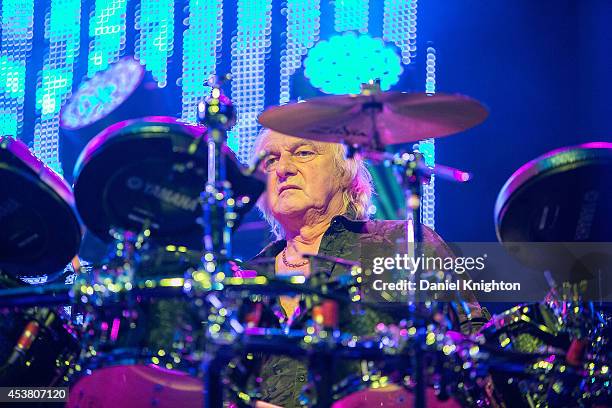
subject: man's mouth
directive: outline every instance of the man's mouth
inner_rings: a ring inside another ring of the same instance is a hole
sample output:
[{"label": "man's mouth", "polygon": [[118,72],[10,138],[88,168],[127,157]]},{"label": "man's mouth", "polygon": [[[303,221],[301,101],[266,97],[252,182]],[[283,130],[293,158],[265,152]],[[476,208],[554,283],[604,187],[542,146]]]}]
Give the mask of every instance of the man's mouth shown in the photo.
[{"label": "man's mouth", "polygon": [[289,190],[295,190],[299,189],[299,187],[294,185],[287,185],[279,188],[279,195],[283,192]]}]

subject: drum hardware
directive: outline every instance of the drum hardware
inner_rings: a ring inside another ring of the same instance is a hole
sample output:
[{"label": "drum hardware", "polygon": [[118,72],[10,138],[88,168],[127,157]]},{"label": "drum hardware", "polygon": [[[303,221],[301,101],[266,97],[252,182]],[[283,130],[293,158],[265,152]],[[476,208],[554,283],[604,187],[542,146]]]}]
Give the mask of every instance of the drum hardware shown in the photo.
[{"label": "drum hardware", "polygon": [[[404,361],[412,355],[417,334],[423,329],[422,335],[426,338],[425,354],[430,353],[431,347],[437,347],[445,337],[429,332],[439,325],[427,326],[404,322],[395,332],[387,331],[384,325],[379,325],[379,330],[374,336],[362,337],[335,330],[334,317],[317,319],[316,307],[326,308],[326,298],[347,305],[361,306],[354,297],[351,286],[340,285],[334,294],[335,285],[328,285],[326,294],[321,292],[322,286],[317,287],[312,279],[307,281],[300,276],[278,276],[272,279],[259,276],[255,278],[231,278],[224,281],[223,289],[216,294],[211,291],[207,303],[217,308],[209,319],[219,324],[210,339],[225,351],[216,351],[218,368],[225,368],[236,356],[259,352],[267,354],[283,354],[296,357],[303,355],[309,356],[309,365],[318,380],[311,386],[317,390],[317,400],[308,400],[309,406],[328,406],[342,396],[342,390],[332,389],[333,381],[327,381],[321,372],[334,373],[333,366],[322,363],[347,359],[367,359],[379,361],[384,360],[400,367],[413,367],[411,363]],[[248,313],[235,313],[242,309],[236,302],[246,304],[251,301],[262,301],[266,296],[293,295],[301,292],[306,300],[304,305],[311,305],[313,316],[303,329],[269,328],[258,326],[258,319],[251,320]],[[249,396],[243,403],[257,399],[257,395],[240,389],[232,391],[234,395]],[[439,352],[444,349],[444,357],[452,353],[452,345],[445,348],[441,346]],[[341,260],[346,266],[355,267],[354,262]],[[358,272],[354,272],[353,285],[357,285]],[[410,338],[409,342],[402,340],[402,336]],[[440,386],[445,387],[444,381],[438,381]],[[232,385],[228,384],[225,389],[232,390]],[[325,310],[321,310],[319,314],[325,314]],[[403,314],[407,313],[404,305]],[[381,354],[382,349],[387,350]]]},{"label": "drum hardware", "polygon": [[[609,258],[598,253],[597,248],[598,242],[610,242],[608,214],[612,204],[612,198],[606,177],[612,167],[612,143],[595,142],[557,149],[528,162],[511,176],[500,191],[495,208],[495,225],[499,241],[524,264],[543,271],[551,289],[542,304],[536,305],[520,305],[493,319],[483,330],[484,337],[500,341],[498,354],[510,347],[528,355],[535,350],[545,350],[551,354],[549,358],[537,360],[510,374],[500,372],[501,367],[494,369],[496,387],[503,397],[521,405],[545,404],[552,406],[609,404],[612,397],[609,380],[610,348],[609,344],[610,318],[602,310],[598,310],[590,299],[606,299],[606,293],[593,293],[593,289],[604,290],[609,286],[593,278],[608,278]],[[517,383],[525,399],[519,401],[511,398],[508,393],[516,392]],[[550,242],[546,245],[533,246],[533,242]]]},{"label": "drum hardware", "polygon": [[[324,339],[331,335],[329,329],[337,318],[334,314],[329,302],[336,300],[343,303],[352,302],[348,296],[337,292],[324,285],[317,287],[310,281],[306,281],[303,276],[279,276],[273,279],[259,276],[253,278],[227,278],[218,285],[219,291],[210,292],[206,297],[210,312],[208,321],[212,323],[209,327],[209,340],[214,347],[209,349],[214,358],[207,362],[208,373],[206,382],[209,387],[212,381],[220,381],[222,377],[221,372],[235,356],[258,352],[264,352],[275,354],[286,352],[294,356],[299,355],[301,349],[295,342],[306,344],[312,343],[314,338]],[[319,314],[315,313],[315,319],[308,322],[305,330],[291,330],[291,322],[279,329],[258,327],[259,317],[250,318],[251,311],[243,309],[252,301],[263,301],[262,295],[276,297],[280,295],[294,295],[301,294],[304,298],[304,306],[310,310],[318,310]],[[254,344],[260,337],[263,342]],[[209,396],[222,399],[222,393],[218,396]],[[347,293],[354,292],[348,287]],[[211,371],[210,366],[217,372]],[[320,385],[328,386],[325,382]]]},{"label": "drum hardware", "polygon": [[78,339],[75,331],[68,322],[52,309],[41,307],[20,310],[16,308],[0,308],[0,317],[0,386],[57,386],[67,383],[79,351]]},{"label": "drum hardware", "polygon": [[[212,93],[198,104],[198,121],[208,128],[209,136],[206,147],[208,158],[207,179],[204,189],[200,195],[202,206],[203,245],[204,255],[202,259],[202,270],[211,273],[219,271],[223,277],[230,272],[229,264],[219,262],[216,256],[231,257],[232,251],[230,237],[235,218],[234,209],[235,202],[232,187],[232,183],[228,180],[225,155],[227,132],[236,122],[236,111],[231,102],[221,91],[221,87],[224,82],[232,78],[229,74],[221,78],[213,76],[208,81]],[[220,373],[222,363],[218,355],[206,350],[202,364],[202,370],[204,374],[204,405],[208,407],[223,407],[223,389]],[[214,323],[209,330],[214,332],[213,328],[219,326]],[[196,147],[189,149],[196,151]]]},{"label": "drum hardware", "polygon": [[[154,376],[162,383],[173,384],[172,388],[192,387],[200,373],[199,369],[205,344],[205,320],[201,310],[205,310],[203,300],[191,291],[191,280],[185,275],[156,275],[143,268],[140,262],[132,271],[133,279],[121,279],[125,271],[116,272],[106,267],[93,269],[88,280],[82,279],[75,283],[72,295],[76,303],[74,308],[83,312],[82,339],[84,346],[80,361],[81,370],[72,379],[76,387],[88,395],[95,395],[96,384],[111,381],[107,376],[118,370],[129,376],[125,378],[126,385],[138,383],[142,378]],[[148,373],[140,370],[142,364],[158,367],[162,371]],[[81,374],[94,375],[92,379]]]},{"label": "drum hardware", "polygon": [[[112,242],[107,263],[93,270],[89,279],[83,278],[75,283],[73,294],[77,307],[85,311],[83,343],[84,347],[80,365],[85,370],[93,370],[97,382],[105,381],[105,375],[119,364],[150,363],[173,370],[167,380],[179,369],[195,376],[202,373],[199,366],[203,360],[206,321],[200,314],[207,291],[212,290],[220,271],[226,267],[227,251],[218,245],[227,244],[231,231],[237,227],[241,216],[251,208],[265,187],[255,172],[247,173],[239,164],[216,129],[222,121],[219,114],[213,119],[209,130],[197,125],[182,123],[173,118],[155,117],[125,121],[111,126],[90,141],[80,156],[75,170],[77,205],[86,224],[99,238]],[[209,113],[221,107],[212,100],[201,114],[211,120]],[[75,385],[87,392],[85,385],[91,381],[82,379]],[[192,251],[202,245],[211,252]],[[204,241],[200,228],[206,231]],[[136,376],[141,374],[128,370]]]},{"label": "drum hardware", "polygon": [[[235,202],[232,189],[232,183],[228,181],[224,148],[227,138],[227,132],[236,122],[236,111],[229,98],[222,94],[221,85],[232,77],[228,74],[221,78],[211,77],[208,83],[211,88],[211,95],[198,104],[198,122],[207,127],[210,136],[207,141],[208,164],[206,185],[201,194],[202,206],[202,224],[204,228],[203,247],[205,254],[203,260],[203,266],[216,269],[217,264],[213,256],[217,253],[227,257],[231,257],[230,233],[235,220],[234,207]],[[190,151],[195,151],[198,146],[194,146]],[[214,259],[206,259],[207,256]],[[224,266],[220,269],[226,270]]]},{"label": "drum hardware", "polygon": [[[595,310],[591,302],[584,302],[579,298],[572,300],[557,298],[556,293],[540,304],[519,305],[493,318],[479,333],[482,337],[477,345],[478,351],[464,356],[473,360],[472,367],[482,366],[474,377],[484,379],[490,375],[495,393],[487,397],[479,396],[491,406],[499,406],[511,402],[513,406],[567,406],[597,404],[610,399],[612,394],[607,376],[609,361],[609,320],[603,312]],[[471,389],[478,395],[479,386],[472,384]]]},{"label": "drum hardware", "polygon": [[[372,384],[378,387],[388,383],[388,377],[374,374],[363,379],[361,384],[351,386],[344,382],[334,386],[332,378],[335,371],[335,364],[341,361],[369,361],[384,362],[388,365],[400,367],[405,371],[406,383],[415,386],[411,373],[410,356],[415,350],[413,330],[404,330],[399,342],[384,334],[377,336],[360,337],[345,333],[323,331],[316,334],[309,326],[304,330],[294,330],[288,333],[280,329],[253,329],[245,333],[239,341],[225,343],[217,349],[217,369],[224,369],[236,356],[260,353],[297,357],[306,357],[312,370],[317,397],[315,401],[305,394],[301,397],[308,406],[323,406],[330,401],[336,401],[347,394]],[[422,351],[426,356],[426,360],[432,363],[440,359],[446,359],[454,354],[454,347],[446,342],[443,347],[443,336],[428,330],[424,335],[428,340],[426,348]],[[242,397],[240,403],[245,404],[257,398],[257,394],[240,388],[236,393]],[[322,364],[323,360],[334,362],[334,365]],[[442,364],[447,370],[455,364]],[[321,374],[324,370],[328,370],[325,376]]]},{"label": "drum hardware", "polygon": [[[308,322],[306,330],[296,330],[291,328],[291,320],[279,329],[260,327],[261,315],[257,313],[257,303],[264,300],[263,295],[275,298],[280,295],[290,295],[301,294],[305,300],[304,304],[309,310],[325,303],[325,299],[342,298],[345,302],[350,300],[339,294],[330,292],[327,287],[317,287],[313,281],[306,281],[303,276],[280,276],[270,279],[263,276],[252,278],[226,278],[219,292],[211,292],[207,297],[211,313],[208,320],[215,323],[209,328],[210,340],[215,345],[214,350],[215,357],[210,364],[218,371],[211,374],[212,379],[218,381],[222,378],[221,371],[238,355],[260,352],[275,354],[284,353],[295,356],[300,354],[300,343],[309,343],[316,335],[326,336],[328,332],[322,329],[331,322],[323,319]],[[238,401],[250,400],[249,394],[241,391],[233,394],[239,396]],[[278,318],[272,315],[273,320]]]},{"label": "drum hardware", "polygon": [[476,345],[477,351],[463,356],[472,363],[473,375],[483,383],[490,376],[495,392],[488,396],[479,395],[482,385],[466,380],[466,389],[471,389],[474,395],[486,402],[485,406],[526,406],[579,406],[583,400],[585,406],[595,405],[610,398],[612,391],[609,387],[609,374],[606,379],[609,362],[609,345],[606,344],[609,338],[609,326],[601,312],[596,312],[583,302],[575,303],[565,302],[560,310],[556,304],[519,305],[492,319],[481,331],[482,339]]},{"label": "drum hardware", "polygon": [[[306,393],[303,402],[323,407],[369,385],[380,387],[391,383],[415,390],[416,406],[426,406],[426,379],[432,377],[441,398],[462,397],[468,406],[498,406],[506,400],[521,405],[607,404],[612,397],[610,382],[610,317],[585,300],[585,283],[580,279],[568,280],[549,264],[551,292],[542,304],[521,305],[493,318],[477,337],[453,337],[432,304],[419,311],[414,303],[398,307],[399,327],[392,329],[380,323],[374,336],[360,336],[338,330],[338,306],[364,308],[375,306],[358,300],[361,276],[357,262],[319,255],[305,255],[314,267],[316,262],[337,264],[351,272],[345,274],[313,273],[309,280],[301,276],[269,278],[264,266],[274,265],[274,258],[249,264],[256,269],[242,275],[245,264],[231,261],[231,231],[264,188],[254,175],[240,168],[225,144],[226,129],[231,125],[234,108],[213,80],[212,95],[199,106],[199,115],[209,131],[168,118],[153,118],[120,123],[106,130],[83,154],[77,167],[75,193],[85,224],[111,244],[107,264],[95,267],[89,278],[80,275],[71,292],[63,285],[22,286],[23,278],[52,280],[50,267],[19,261],[15,265],[0,258],[5,277],[0,296],[0,314],[15,306],[64,304],[71,296],[77,309],[86,310],[80,359],[73,364],[79,352],[78,339],[71,325],[46,308],[8,313],[19,318],[16,324],[3,322],[17,334],[5,360],[24,369],[28,355],[36,355],[45,342],[62,350],[59,359],[66,366],[52,382],[77,378],[89,369],[92,375],[76,382],[75,388],[87,393],[116,376],[133,375],[156,379],[154,383],[175,393],[187,384],[196,396],[205,389],[205,406],[222,406],[224,388],[242,405],[251,405],[258,395],[227,380],[222,371],[237,357],[258,352],[308,357],[317,397]],[[364,87],[362,95],[317,98],[290,108],[274,108],[261,115],[273,130],[310,139],[345,143],[349,153],[395,168],[406,197],[407,223],[412,229],[409,250],[418,252],[422,238],[419,210],[422,184],[433,175],[461,183],[471,178],[471,174],[445,166],[427,167],[420,152],[383,153],[386,146],[442,136],[474,126],[486,117],[486,110],[477,102],[465,97],[438,94],[434,96],[379,92],[374,83]],[[609,205],[607,190],[595,182],[584,188],[574,180],[592,179],[608,170],[610,144],[594,143],[554,152],[525,167],[507,183],[497,211],[498,233],[503,244],[511,246],[511,236],[525,241],[564,240],[573,232],[572,240],[605,238],[607,221],[598,210]],[[530,188],[559,195],[551,180],[575,186],[581,199],[574,226],[563,231],[565,202],[545,203],[530,230],[519,216]],[[249,306],[284,294],[302,295],[305,307],[313,312],[311,320],[279,328],[260,325],[261,311]],[[19,150],[0,139],[0,169],[45,197],[57,201],[30,171],[16,160]],[[376,361],[397,369],[400,379],[387,377],[375,364],[366,365],[360,378],[347,378],[344,383],[331,385],[337,360]],[[0,218],[15,211],[12,194],[0,208]],[[485,395],[486,379],[492,372],[497,394]],[[150,363],[173,371],[167,372],[133,363]],[[170,332],[155,332],[165,318]],[[201,399],[186,397],[193,404],[203,404]]]}]

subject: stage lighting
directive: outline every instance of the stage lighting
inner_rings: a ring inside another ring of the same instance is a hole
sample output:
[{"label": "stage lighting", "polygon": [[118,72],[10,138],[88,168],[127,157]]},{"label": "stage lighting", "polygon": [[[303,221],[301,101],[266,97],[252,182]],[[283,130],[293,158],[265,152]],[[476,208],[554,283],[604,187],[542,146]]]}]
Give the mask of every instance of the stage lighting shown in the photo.
[{"label": "stage lighting", "polygon": [[77,130],[96,122],[112,112],[125,101],[136,89],[140,84],[144,76],[145,71],[141,65],[131,57],[125,57],[105,70],[97,73],[89,80],[82,83],[76,92],[62,110],[61,117],[61,128],[68,130]]},{"label": "stage lighting", "polygon": [[381,90],[388,90],[397,83],[402,72],[401,60],[395,51],[381,40],[365,35],[358,36],[353,33],[347,33],[340,36],[335,36],[326,41],[321,41],[310,50],[304,63],[305,67],[305,75],[310,81],[312,85],[329,94],[356,94],[360,92],[360,85],[372,79],[381,79]]},{"label": "stage lighting", "polygon": [[82,82],[61,110],[59,123],[61,138],[61,162],[69,181],[76,158],[87,142],[100,132],[115,123],[126,120],[149,116],[174,116],[177,108],[180,104],[179,95],[168,88],[160,88],[152,73],[147,71],[142,65],[131,56],[125,56],[105,70],[97,72],[93,77]]}]

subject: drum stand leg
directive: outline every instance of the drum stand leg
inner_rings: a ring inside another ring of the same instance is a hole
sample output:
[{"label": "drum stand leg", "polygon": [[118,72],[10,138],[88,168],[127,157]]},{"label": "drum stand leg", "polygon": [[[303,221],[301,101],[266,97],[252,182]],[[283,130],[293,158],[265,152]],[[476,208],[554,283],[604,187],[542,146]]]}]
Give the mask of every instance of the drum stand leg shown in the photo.
[{"label": "drum stand leg", "polygon": [[204,408],[223,408],[224,397],[223,370],[231,360],[232,352],[224,347],[221,348],[217,349],[215,353],[207,354],[202,364],[202,370],[204,373],[204,377],[203,398]]},{"label": "drum stand leg", "polygon": [[[424,240],[421,219],[421,202],[423,187],[422,187],[425,175],[419,170],[419,163],[425,160],[420,153],[416,152],[412,154],[415,166],[411,166],[408,161],[402,169],[402,186],[404,191],[406,215],[406,249],[409,256],[416,257],[421,255],[423,251],[423,244]],[[414,374],[415,386],[414,390],[415,400],[414,408],[423,408],[426,406],[425,397],[425,381],[423,356],[425,340],[423,334],[416,335],[416,342],[412,358],[412,364],[414,368]],[[416,316],[417,304],[416,294],[411,292],[408,302],[408,309],[410,314]],[[410,274],[410,282],[416,282],[421,275],[421,271],[417,270]]]},{"label": "drum stand leg", "polygon": [[423,408],[426,406],[425,397],[425,380],[423,358],[423,351],[420,346],[422,341],[419,341],[416,349],[412,359],[414,370],[415,386],[414,390],[415,400],[414,408]]},{"label": "drum stand leg", "polygon": [[205,364],[204,367],[205,372],[204,381],[205,385],[203,389],[204,397],[204,408],[223,408],[223,386],[221,376],[221,366],[220,368],[213,359],[209,364]]},{"label": "drum stand leg", "polygon": [[332,385],[334,370],[334,361],[333,354],[329,353],[321,353],[320,355],[316,354],[311,360],[311,366],[312,364],[315,380],[315,386],[317,394],[315,408],[330,408],[333,402],[332,389]]}]

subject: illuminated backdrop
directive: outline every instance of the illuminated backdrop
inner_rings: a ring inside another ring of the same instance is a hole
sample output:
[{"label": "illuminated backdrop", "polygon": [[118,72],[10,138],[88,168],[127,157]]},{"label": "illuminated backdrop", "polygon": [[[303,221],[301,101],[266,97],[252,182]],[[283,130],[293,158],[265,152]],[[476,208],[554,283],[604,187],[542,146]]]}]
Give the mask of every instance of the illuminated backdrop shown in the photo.
[{"label": "illuminated backdrop", "polygon": [[[202,79],[212,72],[244,75],[226,90],[254,93],[250,109],[321,95],[304,75],[304,61],[315,44],[348,31],[381,39],[401,57],[403,72],[392,90],[458,92],[482,101],[491,112],[484,124],[458,135],[436,140],[436,152],[420,145],[422,152],[441,163],[473,172],[475,179],[462,186],[436,180],[436,230],[448,241],[496,241],[492,212],[499,190],[513,172],[527,161],[559,147],[595,141],[612,141],[611,75],[612,3],[608,0],[543,2],[518,0],[510,8],[505,0],[478,2],[469,1],[405,0],[269,0],[181,0],[176,2],[131,0],[84,0],[80,2],[52,0],[0,0],[0,133],[20,137],[48,164],[58,169],[61,160],[64,176],[70,180],[72,169],[67,142],[75,140],[57,133],[57,105],[86,78],[117,58],[136,54],[137,44],[150,69],[161,79],[166,74],[166,87],[158,89],[169,94],[174,116],[192,119],[196,101],[205,90]],[[393,213],[402,197],[387,175],[377,174],[379,195],[390,202],[377,202],[380,217]],[[243,118],[229,143],[244,157],[257,128],[251,116]],[[261,55],[253,57],[254,68],[249,66],[239,45],[258,37],[250,46],[255,53],[264,53],[264,83],[251,83],[252,69],[261,70]],[[425,201],[425,213],[431,215],[433,207]],[[73,142],[73,156],[83,147]],[[254,26],[252,18],[264,23],[267,27]],[[137,101],[148,108],[150,101],[145,98]],[[88,140],[78,132],[71,137]]]},{"label": "illuminated backdrop", "polygon": [[[0,133],[23,139],[38,157],[58,172],[69,175],[73,169],[62,167],[60,119],[60,110],[77,86],[126,55],[133,55],[147,71],[158,86],[178,95],[180,102],[173,114],[187,120],[195,120],[195,109],[199,98],[209,91],[204,80],[212,74],[232,73],[233,80],[226,90],[238,108],[239,120],[229,136],[229,144],[243,161],[248,157],[259,128],[255,118],[265,107],[325,93],[357,92],[360,83],[369,76],[382,78],[383,89],[435,91],[435,53],[423,53],[420,69],[408,72],[403,68],[417,61],[417,0],[185,0],[181,1],[165,0],[2,0],[0,72]],[[433,227],[434,185],[426,189],[424,220]],[[434,145],[432,140],[421,145],[429,163],[433,165]],[[397,204],[377,202],[377,206],[392,212]]]}]

